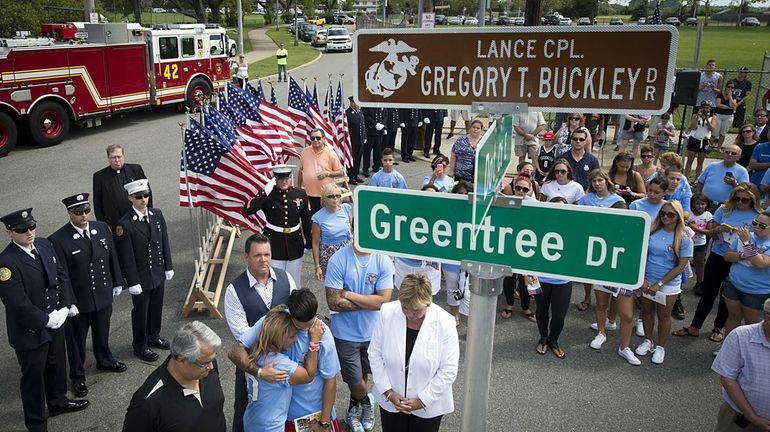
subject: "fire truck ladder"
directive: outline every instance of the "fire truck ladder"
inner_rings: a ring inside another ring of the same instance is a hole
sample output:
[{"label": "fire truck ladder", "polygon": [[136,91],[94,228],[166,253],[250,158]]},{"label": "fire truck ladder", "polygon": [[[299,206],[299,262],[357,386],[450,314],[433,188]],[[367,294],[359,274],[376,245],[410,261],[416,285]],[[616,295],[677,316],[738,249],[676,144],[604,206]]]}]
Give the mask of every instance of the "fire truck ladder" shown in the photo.
[{"label": "fire truck ladder", "polygon": [[21,39],[11,38],[6,38],[4,39],[0,39],[0,47],[11,48],[27,47],[46,46],[50,46],[54,45],[54,40],[49,38],[25,38]]}]

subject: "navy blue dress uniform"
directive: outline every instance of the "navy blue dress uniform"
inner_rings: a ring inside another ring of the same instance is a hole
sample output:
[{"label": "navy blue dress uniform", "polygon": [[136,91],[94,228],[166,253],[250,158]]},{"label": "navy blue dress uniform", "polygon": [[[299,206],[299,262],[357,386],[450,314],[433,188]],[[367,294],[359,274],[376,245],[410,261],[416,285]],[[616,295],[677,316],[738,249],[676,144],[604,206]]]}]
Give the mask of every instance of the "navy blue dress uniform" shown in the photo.
[{"label": "navy blue dress uniform", "polygon": [[363,153],[362,172],[364,176],[368,176],[368,170],[371,165],[373,174],[379,170],[381,166],[382,143],[386,134],[392,133],[385,128],[386,114],[384,108],[370,108],[364,107],[362,110],[365,120],[366,140],[363,149]]},{"label": "navy blue dress uniform", "polygon": [[417,129],[422,120],[419,116],[419,109],[400,108],[399,111],[400,122],[401,128],[401,157],[402,161],[407,162],[414,161],[413,153],[417,138]]},{"label": "navy blue dress uniform", "polygon": [[353,97],[349,97],[350,105],[346,111],[346,115],[352,150],[353,165],[348,171],[349,183],[353,184],[357,184],[363,181],[359,177],[360,172],[364,146],[367,139],[365,118],[358,106],[354,104]]},{"label": "navy blue dress uniform", "polygon": [[[162,311],[165,282],[173,277],[172,262],[166,222],[161,211],[156,208],[146,208],[147,212],[143,216],[133,205],[131,210],[122,217],[116,226],[115,239],[118,256],[125,284],[132,296],[133,307],[132,314],[133,349],[136,356],[144,360],[153,361],[158,359],[158,354],[152,351],[149,347],[168,349],[168,342],[160,337]],[[142,194],[149,195],[146,179],[128,183],[125,187],[130,195]]]},{"label": "navy blue dress uniform", "polygon": [[[295,282],[301,286],[301,274],[302,260],[305,249],[311,249],[311,213],[309,200],[304,190],[291,186],[283,190],[275,186],[268,195],[263,190],[245,205],[245,214],[250,215],[262,210],[267,221],[263,234],[270,239],[272,260],[274,266],[290,273]],[[272,167],[275,179],[291,177],[292,165],[277,165]]]},{"label": "navy blue dress uniform", "polygon": [[430,157],[430,151],[432,146],[433,155],[437,155],[441,154],[440,149],[444,118],[446,117],[447,111],[443,109],[422,109],[420,112],[420,117],[425,125],[425,135],[423,151],[423,155],[426,157]]},{"label": "navy blue dress uniform", "polygon": [[[147,178],[140,164],[130,164],[126,163],[120,170],[115,170],[110,165],[98,171],[93,174],[93,199],[95,215],[96,219],[107,223],[113,233],[118,220],[130,210],[131,204],[127,197],[124,185],[137,180]],[[149,208],[154,205],[150,197]]]},{"label": "navy blue dress uniform", "polygon": [[118,372],[126,371],[126,365],[116,360],[109,349],[109,335],[113,298],[121,292],[122,276],[112,236],[107,224],[99,221],[87,221],[90,210],[89,193],[80,193],[61,200],[68,211],[83,219],[85,226],[77,227],[73,224],[72,219],[48,238],[52,242],[60,263],[64,266],[67,271],[79,314],[66,322],[65,329],[69,367],[69,376],[75,390],[76,396],[85,396],[88,390],[85,384],[84,364],[86,355],[86,339],[90,327],[93,348],[97,369]]},{"label": "navy blue dress uniform", "polygon": [[12,240],[0,254],[0,298],[5,306],[7,332],[10,346],[14,349],[21,369],[20,389],[26,427],[30,431],[47,431],[47,417],[86,408],[89,403],[85,400],[68,400],[67,395],[65,346],[64,333],[61,328],[74,302],[66,272],[57,259],[53,247],[49,241],[43,238],[34,238],[36,223],[29,208],[8,214],[0,218],[7,230],[15,232],[15,236],[22,234],[34,240],[26,247]]},{"label": "navy blue dress uniform", "polygon": [[385,129],[388,131],[383,140],[383,148],[389,148],[393,151],[395,148],[396,134],[399,128],[400,122],[399,113],[399,109],[395,108],[385,108]]}]

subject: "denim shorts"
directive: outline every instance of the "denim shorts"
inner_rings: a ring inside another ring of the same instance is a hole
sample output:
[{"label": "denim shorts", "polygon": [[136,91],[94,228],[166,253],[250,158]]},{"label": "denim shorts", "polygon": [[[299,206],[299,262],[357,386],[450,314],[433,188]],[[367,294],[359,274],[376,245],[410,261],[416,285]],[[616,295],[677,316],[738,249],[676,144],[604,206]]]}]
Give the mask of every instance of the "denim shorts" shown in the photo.
[{"label": "denim shorts", "polygon": [[742,305],[748,308],[762,311],[764,302],[770,297],[770,293],[766,294],[751,294],[740,291],[733,283],[728,280],[725,280],[723,291],[723,296],[728,299],[735,301],[739,301]]},{"label": "denim shorts", "polygon": [[620,134],[620,139],[623,141],[630,141],[632,140],[640,142],[644,140],[645,136],[645,131],[634,131],[622,130]]}]

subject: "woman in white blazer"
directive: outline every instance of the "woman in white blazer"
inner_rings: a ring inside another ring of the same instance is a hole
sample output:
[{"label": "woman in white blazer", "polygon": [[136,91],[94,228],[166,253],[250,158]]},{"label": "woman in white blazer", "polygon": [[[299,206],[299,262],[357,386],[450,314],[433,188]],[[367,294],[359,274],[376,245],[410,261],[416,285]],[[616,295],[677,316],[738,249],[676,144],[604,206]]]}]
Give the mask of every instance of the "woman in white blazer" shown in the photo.
[{"label": "woman in white blazer", "polygon": [[439,431],[442,416],[454,410],[452,387],[457,375],[459,356],[459,345],[454,316],[432,303],[431,283],[424,274],[410,274],[405,277],[400,287],[398,300],[382,305],[379,321],[375,327],[368,351],[374,386],[374,396],[380,407],[382,427],[382,432],[408,432],[412,431],[427,432]]}]

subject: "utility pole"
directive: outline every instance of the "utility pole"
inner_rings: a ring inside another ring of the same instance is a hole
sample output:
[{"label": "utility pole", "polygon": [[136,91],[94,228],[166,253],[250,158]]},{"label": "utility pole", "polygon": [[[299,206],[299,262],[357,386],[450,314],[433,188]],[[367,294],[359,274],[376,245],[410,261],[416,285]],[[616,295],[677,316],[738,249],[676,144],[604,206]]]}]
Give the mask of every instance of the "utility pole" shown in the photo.
[{"label": "utility pole", "polygon": [[86,22],[90,22],[90,13],[96,12],[95,11],[95,4],[94,0],[84,0],[84,21]]}]

